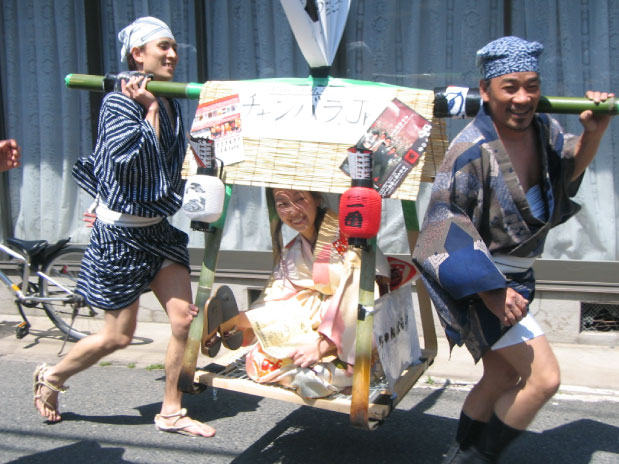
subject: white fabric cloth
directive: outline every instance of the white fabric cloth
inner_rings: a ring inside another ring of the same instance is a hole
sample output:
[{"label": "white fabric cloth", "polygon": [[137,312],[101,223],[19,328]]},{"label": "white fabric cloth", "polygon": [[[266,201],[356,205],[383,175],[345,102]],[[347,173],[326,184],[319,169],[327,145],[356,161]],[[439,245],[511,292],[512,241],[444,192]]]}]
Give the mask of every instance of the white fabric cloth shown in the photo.
[{"label": "white fabric cloth", "polygon": [[145,217],[123,213],[111,210],[105,205],[99,202],[95,210],[96,217],[102,222],[119,227],[144,227],[154,225],[162,221],[164,217]]},{"label": "white fabric cloth", "polygon": [[544,334],[544,333],[532,314],[529,312],[523,319],[509,329],[491,348],[492,350],[496,350],[521,343],[532,339]]},{"label": "white fabric cloth", "polygon": [[170,38],[176,40],[169,27],[162,21],[154,17],[148,16],[139,18],[119,32],[118,39],[122,44],[121,55],[121,62],[126,61],[126,55],[135,47],[139,47],[153,40],[161,38]]}]

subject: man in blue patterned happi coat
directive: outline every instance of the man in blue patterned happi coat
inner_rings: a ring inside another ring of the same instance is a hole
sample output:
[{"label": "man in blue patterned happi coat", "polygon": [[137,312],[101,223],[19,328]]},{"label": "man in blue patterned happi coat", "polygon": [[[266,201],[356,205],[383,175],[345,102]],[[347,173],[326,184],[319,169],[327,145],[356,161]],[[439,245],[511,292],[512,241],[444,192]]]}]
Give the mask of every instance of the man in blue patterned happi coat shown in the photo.
[{"label": "man in blue patterned happi coat", "polygon": [[[556,121],[547,115],[534,113],[541,95],[538,59],[543,49],[541,44],[514,37],[503,37],[488,44],[477,52],[477,63],[482,74],[480,88],[483,104],[477,116],[452,142],[434,182],[431,198],[413,258],[430,293],[451,346],[465,344],[476,362],[482,360],[483,376],[469,394],[462,408],[456,442],[444,462],[496,462],[503,449],[527,427],[541,407],[558,389],[560,382],[559,366],[545,335],[528,310],[534,294],[535,280],[531,265],[542,252],[548,231],[575,214],[580,207],[570,199],[576,194],[586,168],[593,159],[611,116],[585,111],[579,115],[584,131],[580,137],[565,133]],[[605,92],[587,91],[586,96],[596,103],[615,96]]]}]

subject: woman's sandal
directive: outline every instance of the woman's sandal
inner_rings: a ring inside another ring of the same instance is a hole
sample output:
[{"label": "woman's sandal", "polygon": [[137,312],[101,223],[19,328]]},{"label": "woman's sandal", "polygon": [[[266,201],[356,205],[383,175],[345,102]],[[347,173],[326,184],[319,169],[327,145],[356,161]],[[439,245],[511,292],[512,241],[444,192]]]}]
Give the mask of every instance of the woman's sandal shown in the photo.
[{"label": "woman's sandal", "polygon": [[237,350],[243,345],[243,333],[237,326],[239,310],[232,290],[227,286],[220,286],[215,297],[221,301],[222,309],[222,322],[220,325],[218,330],[223,342],[224,346],[230,350]]},{"label": "woman's sandal", "polygon": [[67,391],[69,387],[55,385],[46,380],[45,376],[50,367],[45,362],[36,368],[33,375],[33,400],[35,408],[38,410],[36,404],[37,400],[39,401],[49,409],[56,412],[58,415],[58,405],[52,405],[44,399],[40,393],[40,388],[45,387],[54,392],[63,393]]},{"label": "woman's sandal", "polygon": [[243,332],[237,328],[237,317],[239,313],[237,305],[232,290],[227,286],[220,286],[215,295],[208,300],[205,306],[205,311],[203,332],[201,344],[201,349],[202,353],[210,357],[214,357],[219,351],[222,343],[227,348],[231,350],[235,350],[241,347],[243,343]]},{"label": "woman's sandal", "polygon": [[[176,413],[167,415],[161,414],[156,414],[154,421],[156,429],[160,431],[172,433],[177,433],[188,436],[195,437],[203,436],[201,435],[192,433],[185,430],[191,427],[196,427],[203,423],[201,423],[187,416],[187,410],[184,408]],[[192,423],[184,426],[176,426],[177,422],[184,418],[190,419]],[[165,425],[164,419],[170,419],[172,418],[176,418],[171,426]],[[214,436],[214,434],[210,436]]]},{"label": "woman's sandal", "polygon": [[204,324],[202,333],[201,348],[202,353],[210,357],[216,356],[221,347],[221,339],[218,334],[218,328],[223,322],[221,302],[213,295],[206,303],[204,311]]}]

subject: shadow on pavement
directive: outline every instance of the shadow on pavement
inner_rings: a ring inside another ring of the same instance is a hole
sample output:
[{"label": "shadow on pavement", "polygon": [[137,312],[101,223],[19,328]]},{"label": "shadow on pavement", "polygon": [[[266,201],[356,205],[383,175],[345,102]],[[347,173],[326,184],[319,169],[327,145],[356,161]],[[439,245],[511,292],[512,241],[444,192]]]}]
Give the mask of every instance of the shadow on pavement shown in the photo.
[{"label": "shadow on pavement", "polygon": [[[432,393],[408,411],[396,409],[378,429],[370,432],[351,428],[347,415],[303,407],[296,410],[280,422],[231,462],[236,464],[251,463],[288,463],[321,464],[338,461],[343,462],[437,463],[441,461],[453,440],[457,426],[457,420],[425,413],[446,390],[440,389]],[[589,419],[581,419],[541,433],[526,432],[507,450],[501,460],[501,464],[520,464],[526,460],[527,464],[558,463],[583,464],[590,463],[595,452],[619,454],[619,444],[617,440],[619,428]]]},{"label": "shadow on pavement", "polygon": [[[31,348],[39,344],[42,339],[47,340],[56,340],[61,342],[64,341],[65,334],[58,329],[54,327],[44,330],[37,329],[31,327],[28,334],[24,337],[24,341],[29,343],[23,347],[26,349]],[[0,321],[0,338],[3,338],[11,336],[15,337],[17,327],[20,321]],[[154,340],[146,337],[134,336],[131,345],[145,345],[152,344]],[[71,340],[68,340],[67,346],[70,346],[75,341]],[[32,338],[35,340],[28,340]]]},{"label": "shadow on pavement", "polygon": [[123,448],[102,448],[99,443],[93,440],[85,440],[73,444],[19,458],[9,462],[14,463],[47,463],[98,462],[114,464],[121,463],[131,463],[122,458],[125,451]]}]

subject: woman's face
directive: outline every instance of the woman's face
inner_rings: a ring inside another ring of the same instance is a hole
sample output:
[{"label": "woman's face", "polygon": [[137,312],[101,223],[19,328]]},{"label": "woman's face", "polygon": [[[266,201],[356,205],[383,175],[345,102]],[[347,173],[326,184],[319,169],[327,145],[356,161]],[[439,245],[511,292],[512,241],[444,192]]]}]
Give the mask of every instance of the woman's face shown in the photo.
[{"label": "woman's face", "polygon": [[273,193],[276,210],[279,217],[284,223],[302,235],[308,240],[313,242],[316,236],[315,222],[319,205],[319,201],[310,194],[310,192],[304,191],[285,189],[274,189]]},{"label": "woman's face", "polygon": [[178,60],[177,47],[176,41],[170,38],[158,38],[147,43],[142,47],[136,47],[131,51],[138,71],[154,74],[156,80],[162,80],[167,81],[172,80]]}]

